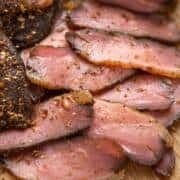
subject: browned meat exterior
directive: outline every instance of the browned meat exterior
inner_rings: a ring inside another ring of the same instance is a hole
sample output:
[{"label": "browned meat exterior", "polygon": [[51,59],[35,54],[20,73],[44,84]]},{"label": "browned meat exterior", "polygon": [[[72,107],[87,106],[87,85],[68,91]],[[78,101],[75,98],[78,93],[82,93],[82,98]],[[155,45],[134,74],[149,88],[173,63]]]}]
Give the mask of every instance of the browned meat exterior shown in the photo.
[{"label": "browned meat exterior", "polygon": [[21,152],[16,155],[7,158],[5,162],[5,166],[15,175],[20,178],[25,179],[52,180],[56,179],[71,180],[81,180],[79,179],[94,180],[107,179],[115,171],[119,169],[122,165],[124,161],[124,156],[122,152],[115,144],[110,141],[101,139],[96,140],[84,137],[72,139],[71,140],[61,141],[52,142],[38,148],[28,151]]},{"label": "browned meat exterior", "polygon": [[168,149],[168,151],[167,149],[163,157],[155,167],[154,167],[156,172],[164,176],[170,176],[175,166],[175,155],[173,150],[172,149]]},{"label": "browned meat exterior", "polygon": [[68,27],[65,21],[66,13],[64,12],[59,11],[56,17],[55,18],[54,23],[52,27],[52,29],[49,35],[38,44],[45,46],[59,47],[68,47],[68,44],[65,38],[65,33],[69,31]]},{"label": "browned meat exterior", "polygon": [[[44,97],[45,93],[45,90],[43,88],[29,82],[29,87],[28,87],[31,99],[34,104],[35,104],[39,102],[40,102],[41,98]],[[24,49],[26,50],[23,50],[21,54],[20,53],[21,58],[23,61],[25,67],[26,69],[26,65],[29,52],[29,49]]]},{"label": "browned meat exterior", "polygon": [[23,12],[27,10],[31,10],[36,9],[36,10],[40,9],[44,9],[50,6],[53,2],[53,0],[0,0],[0,14],[11,14],[19,12]]},{"label": "browned meat exterior", "polygon": [[36,43],[43,39],[49,32],[51,28],[53,17],[54,19],[55,7],[53,6],[43,11],[39,11],[27,12],[15,15],[10,16],[8,15],[1,16],[2,23],[3,25],[2,27],[4,31],[16,46],[18,48],[23,48],[34,45]]},{"label": "browned meat exterior", "polygon": [[78,28],[94,28],[111,32],[118,32],[132,35],[138,37],[148,37],[161,40],[163,41],[176,42],[180,41],[180,30],[172,19],[168,19],[168,18],[164,16],[152,15],[137,14],[117,7],[113,7],[98,3],[94,1],[84,1],[81,6],[77,9],[73,10],[69,17],[70,19],[70,24]]},{"label": "browned meat exterior", "polygon": [[139,74],[141,75],[136,75],[122,83],[120,83],[115,86],[110,90],[103,92],[97,96],[97,98],[108,101],[113,102],[119,102],[126,105],[136,109],[145,110],[143,109],[154,110],[160,110],[167,109],[170,107],[174,100],[173,92],[173,88],[167,83],[165,78],[146,74]]},{"label": "browned meat exterior", "polygon": [[33,146],[46,141],[63,137],[67,136],[89,127],[92,121],[93,109],[91,105],[93,101],[91,96],[88,92],[84,91],[79,91],[81,92],[76,92],[68,94],[62,96],[58,96],[40,104],[35,107],[35,111],[32,118],[34,123],[34,126],[23,131],[17,130],[10,130],[0,133],[0,151],[4,151],[32,146]]},{"label": "browned meat exterior", "polygon": [[172,140],[170,135],[166,129],[157,121],[150,116],[141,113],[133,110],[119,103],[112,103],[100,100],[96,100],[94,106],[94,120],[92,125],[88,133],[90,137],[100,138],[101,137],[108,138],[114,141],[121,146],[125,154],[132,160],[145,165],[154,165],[162,158],[164,150],[166,146],[172,146]]},{"label": "browned meat exterior", "polygon": [[134,72],[133,70],[129,70],[118,68],[110,68],[99,66],[92,65],[86,62],[78,57],[68,48],[60,48],[46,47],[40,46],[33,49],[32,50],[29,57],[27,61],[26,69],[26,73],[29,80],[34,83],[39,85],[45,88],[52,89],[59,89],[82,90],[89,90],[92,92],[96,92],[114,84],[119,81],[123,81],[126,78],[133,74]]},{"label": "browned meat exterior", "polygon": [[133,37],[126,35],[121,34],[119,35],[111,35],[106,33],[93,30],[82,30],[77,32],[71,32],[66,35],[67,39],[71,45],[76,51],[79,54],[94,64],[98,64],[114,66],[118,66],[126,68],[137,68],[151,73],[156,74],[162,75],[174,78],[180,78],[180,52],[176,48],[167,46],[150,40],[144,39],[137,39]]},{"label": "browned meat exterior", "polygon": [[31,106],[32,104],[30,94],[28,88],[28,84],[25,77],[25,72],[22,60],[20,59],[11,43],[10,42],[1,31],[0,33],[0,130],[3,130],[11,128],[25,128],[31,124],[31,120],[28,119],[31,117]]},{"label": "browned meat exterior", "polygon": [[132,0],[134,1],[128,0],[97,0],[99,1],[114,5],[118,5],[128,9],[133,10],[139,12],[147,13],[151,13],[159,11],[163,9],[165,5],[169,5],[167,4],[174,1],[170,0]]},{"label": "browned meat exterior", "polygon": [[174,87],[174,94],[175,100],[170,109],[169,107],[169,110],[163,111],[156,111],[148,112],[148,114],[152,115],[154,117],[165,126],[167,127],[172,125],[174,122],[175,121],[179,119],[180,117],[180,80],[176,79],[178,80],[171,80],[169,81],[171,86]]}]

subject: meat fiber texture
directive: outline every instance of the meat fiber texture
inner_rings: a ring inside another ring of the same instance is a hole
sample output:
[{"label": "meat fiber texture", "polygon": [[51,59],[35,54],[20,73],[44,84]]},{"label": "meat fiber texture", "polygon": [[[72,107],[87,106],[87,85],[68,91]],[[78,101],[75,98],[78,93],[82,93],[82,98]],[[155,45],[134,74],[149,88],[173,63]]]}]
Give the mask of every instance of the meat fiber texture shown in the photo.
[{"label": "meat fiber texture", "polygon": [[44,46],[36,47],[29,52],[29,57],[28,55],[24,56],[26,63],[26,73],[28,78],[31,82],[41,86],[48,89],[56,89],[79,90],[88,90],[95,93],[108,87],[116,83],[124,80],[136,72],[134,70],[130,70],[119,68],[111,68],[100,66],[93,65],[85,61],[77,56],[68,48],[57,48]]},{"label": "meat fiber texture", "polygon": [[153,74],[156,74],[173,78],[180,78],[180,51],[174,47],[169,46],[156,42],[146,39],[137,39],[131,36],[126,35],[122,34],[117,35],[113,35],[103,32],[92,30],[82,30],[77,32],[70,32],[66,34],[66,38],[76,52],[78,54],[86,59],[91,63],[117,67],[128,68],[135,68],[143,70]]},{"label": "meat fiber texture", "polygon": [[101,93],[97,96],[97,98],[108,101],[113,102],[119,102],[135,109],[144,110],[164,110],[170,108],[172,104],[174,101],[174,90],[172,86],[167,82],[169,82],[166,78],[162,77],[155,76],[147,74],[139,74],[141,75],[136,75],[121,83],[116,84],[113,88],[105,91]]},{"label": "meat fiber texture", "polygon": [[114,5],[118,5],[128,9],[136,11],[136,12],[149,13],[157,12],[161,10],[166,6],[171,5],[169,4],[174,2],[171,0],[150,0],[152,1],[146,0],[132,0],[134,1],[128,0],[100,0],[98,1],[104,2],[108,4]]},{"label": "meat fiber texture", "polygon": [[69,16],[69,23],[72,27],[76,29],[83,28],[89,28],[98,29],[113,33],[120,33],[129,34],[136,37],[146,37],[167,42],[180,42],[180,30],[178,27],[176,21],[171,18],[166,16],[154,14],[148,15],[135,13],[121,8],[116,6],[117,7],[108,6],[98,2],[89,0],[91,1],[83,1],[80,7],[72,11]]},{"label": "meat fiber texture", "polygon": [[160,111],[154,111],[146,112],[149,114],[153,116],[154,117],[165,126],[168,127],[172,125],[175,121],[179,120],[180,116],[180,80],[178,79],[174,79],[176,80],[169,80],[169,84],[174,88],[174,101],[170,108],[168,110]]},{"label": "meat fiber texture", "polygon": [[45,144],[44,146],[34,148],[30,151],[26,150],[18,153],[5,159],[5,165],[8,170],[19,178],[28,179],[50,180],[51,179],[75,180],[80,179],[95,180],[102,180],[107,178],[113,174],[113,172],[119,170],[125,159],[122,152],[115,144],[110,141],[104,139],[100,139],[96,140],[90,138],[82,137],[69,140],[61,141],[57,141]]},{"label": "meat fiber texture", "polygon": [[119,103],[112,103],[100,100],[95,100],[94,109],[94,118],[93,123],[90,128],[88,132],[87,131],[88,136],[98,138],[107,138],[112,140],[116,142],[123,150],[126,155],[132,160],[141,164],[148,165],[154,165],[162,158],[166,148],[172,148],[172,139],[168,131],[160,123],[150,116],[141,113],[131,109]]},{"label": "meat fiber texture", "polygon": [[81,91],[77,92],[74,92],[70,94],[66,94],[61,96],[58,96],[46,101],[35,106],[35,111],[32,117],[33,123],[34,123],[33,127],[28,128],[22,131],[20,130],[9,130],[5,132],[0,132],[0,152],[7,151],[33,146],[34,146],[47,141],[65,137],[73,134],[90,126],[92,119],[93,114],[92,103],[92,96],[86,91]]}]

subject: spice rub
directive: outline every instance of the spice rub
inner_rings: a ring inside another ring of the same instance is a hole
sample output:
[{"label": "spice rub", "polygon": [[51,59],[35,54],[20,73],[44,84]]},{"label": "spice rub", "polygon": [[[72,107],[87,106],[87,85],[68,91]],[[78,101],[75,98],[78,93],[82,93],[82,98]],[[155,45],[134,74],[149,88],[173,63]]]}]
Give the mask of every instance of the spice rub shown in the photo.
[{"label": "spice rub", "polygon": [[28,84],[25,77],[25,73],[23,63],[18,56],[14,48],[10,42],[2,32],[0,32],[0,130],[4,129],[15,128],[25,128],[31,124],[30,120],[27,120],[30,118],[31,112],[31,99],[30,94],[28,88]]}]

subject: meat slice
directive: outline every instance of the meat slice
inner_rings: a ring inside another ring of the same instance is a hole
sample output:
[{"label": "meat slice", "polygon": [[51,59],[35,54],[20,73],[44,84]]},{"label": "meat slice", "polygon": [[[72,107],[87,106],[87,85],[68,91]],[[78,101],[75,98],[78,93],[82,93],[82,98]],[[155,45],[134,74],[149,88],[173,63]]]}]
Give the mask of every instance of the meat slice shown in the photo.
[{"label": "meat slice", "polygon": [[163,111],[158,111],[146,112],[149,114],[153,116],[154,117],[165,126],[167,127],[172,125],[174,122],[175,121],[179,119],[180,117],[180,80],[178,79],[174,79],[176,80],[169,80],[171,86],[174,87],[174,92],[175,100],[171,107],[167,110]]},{"label": "meat slice", "polygon": [[132,0],[134,1],[128,0],[97,0],[99,1],[114,5],[118,5],[131,10],[144,13],[151,13],[159,11],[163,9],[165,5],[169,5],[170,1],[171,3],[174,1],[170,0]]},{"label": "meat slice", "polygon": [[163,157],[159,162],[154,168],[155,168],[156,172],[164,176],[170,176],[175,166],[175,155],[173,150],[172,149],[168,149],[168,151],[167,149]]},{"label": "meat slice", "polygon": [[69,29],[67,25],[65,20],[66,16],[66,13],[65,12],[61,12],[61,10],[59,10],[56,17],[55,18],[54,23],[52,27],[52,29],[48,36],[39,43],[39,45],[48,46],[57,47],[55,48],[60,47],[68,47],[68,44],[65,38],[65,33],[69,31]]},{"label": "meat slice", "polygon": [[0,33],[0,129],[1,131],[6,129],[13,128],[25,128],[31,125],[31,120],[29,120],[31,116],[32,108],[32,104],[30,94],[28,88],[28,83],[26,80],[25,76],[25,72],[22,60],[20,58],[17,53],[15,49],[5,35],[1,32]]},{"label": "meat slice", "polygon": [[170,135],[166,129],[157,121],[150,116],[141,113],[133,110],[119,103],[112,103],[104,101],[99,100],[95,100],[94,109],[94,120],[92,125],[89,131],[87,132],[90,137],[101,138],[101,137],[108,138],[114,141],[121,146],[125,154],[132,160],[145,165],[154,165],[162,158],[164,151],[166,147],[172,147],[172,139]]},{"label": "meat slice", "polygon": [[2,16],[1,17],[2,24],[2,28],[6,34],[12,41],[16,46],[18,48],[23,48],[31,46],[43,39],[46,35],[47,36],[51,29],[51,27],[55,12],[55,6],[53,6],[43,11],[34,11],[22,13],[15,15],[10,16],[9,14]]},{"label": "meat slice", "polygon": [[159,77],[146,74],[139,74],[141,75],[136,75],[122,83],[120,83],[115,86],[110,90],[103,92],[97,96],[97,98],[108,101],[113,102],[119,102],[126,105],[136,109],[145,110],[145,109],[152,110],[159,110],[168,109],[174,101],[173,90],[172,86],[166,82],[166,79],[162,77]]},{"label": "meat slice", "polygon": [[34,126],[23,131],[19,130],[11,130],[0,133],[0,151],[3,151],[32,146],[50,140],[55,139],[69,135],[79,131],[86,128],[91,124],[93,111],[92,106],[92,97],[88,92],[84,91],[79,91],[81,92],[76,92],[68,94],[62,96],[58,96],[40,104],[35,107],[35,111],[32,118],[34,123]]},{"label": "meat slice", "polygon": [[24,179],[31,179],[48,180],[52,179],[75,180],[85,179],[90,180],[97,180],[109,178],[107,177],[113,174],[112,173],[120,168],[124,161],[124,156],[117,146],[110,141],[102,139],[97,140],[84,137],[80,137],[69,140],[52,142],[38,148],[36,148],[30,151],[24,151],[9,157],[5,161],[5,165],[8,170],[18,177]]},{"label": "meat slice", "polygon": [[50,6],[51,4],[52,6],[53,0],[1,0],[0,3],[0,14],[11,14],[21,12],[23,12],[27,10],[31,10],[36,9],[36,10],[40,9],[44,9]]},{"label": "meat slice", "polygon": [[118,66],[126,68],[137,68],[151,73],[156,74],[162,75],[174,78],[180,78],[180,52],[176,48],[167,46],[150,40],[144,39],[137,39],[133,37],[126,35],[121,34],[119,35],[111,35],[106,33],[93,30],[83,30],[76,32],[71,32],[66,35],[68,41],[78,54],[95,64],[98,64],[114,66]]},{"label": "meat slice", "polygon": [[80,90],[82,89],[89,90],[92,92],[96,92],[101,90],[109,86],[110,86],[119,81],[123,81],[126,78],[133,74],[135,72],[132,70],[126,70],[119,68],[109,68],[100,66],[96,66],[88,63],[78,57],[68,48],[60,48],[46,47],[40,46],[33,49],[30,53],[29,57],[27,61],[26,70],[26,74],[30,81],[41,86],[45,88],[52,89],[61,89]]},{"label": "meat slice", "polygon": [[111,32],[118,32],[132,35],[138,37],[148,37],[156,39],[159,39],[163,41],[176,42],[180,41],[180,30],[172,19],[168,19],[167,17],[163,16],[156,15],[152,15],[136,14],[132,12],[116,7],[107,6],[103,4],[98,3],[94,1],[84,1],[79,8],[73,10],[69,17],[70,19],[70,24],[77,28],[94,28]]}]

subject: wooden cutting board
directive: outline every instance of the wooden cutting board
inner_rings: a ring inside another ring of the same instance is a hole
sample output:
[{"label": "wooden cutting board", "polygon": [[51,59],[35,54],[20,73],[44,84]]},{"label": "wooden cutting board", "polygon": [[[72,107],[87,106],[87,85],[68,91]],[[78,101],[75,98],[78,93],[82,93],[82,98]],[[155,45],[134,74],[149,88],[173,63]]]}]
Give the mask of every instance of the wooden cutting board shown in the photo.
[{"label": "wooden cutting board", "polygon": [[[167,178],[160,177],[155,174],[149,167],[144,167],[131,162],[128,163],[124,169],[119,172],[118,175],[115,175],[108,179],[109,180],[180,180],[180,122],[177,122],[170,130],[170,132],[172,135],[174,139],[174,149],[176,157],[176,164],[175,168],[171,177]],[[0,168],[0,180],[14,180],[16,179],[5,170]],[[177,0],[178,4],[176,9],[172,16],[176,20],[179,27],[180,29],[180,0]],[[180,48],[180,43],[179,46]]]}]

